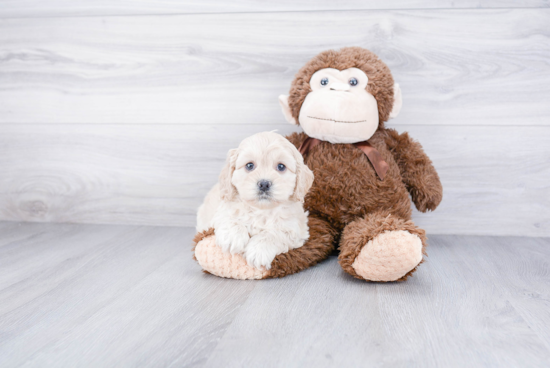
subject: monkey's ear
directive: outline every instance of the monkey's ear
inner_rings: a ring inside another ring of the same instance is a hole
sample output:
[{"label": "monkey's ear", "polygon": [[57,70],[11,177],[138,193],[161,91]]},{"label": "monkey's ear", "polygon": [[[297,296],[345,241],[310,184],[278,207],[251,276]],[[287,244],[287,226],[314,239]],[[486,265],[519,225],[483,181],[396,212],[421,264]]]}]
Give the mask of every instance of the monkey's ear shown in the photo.
[{"label": "monkey's ear", "polygon": [[285,95],[280,95],[279,98],[279,102],[281,106],[283,114],[285,118],[289,123],[294,125],[298,125],[298,124],[295,118],[293,117],[289,106],[288,99],[289,96]]},{"label": "monkey's ear", "polygon": [[395,83],[394,86],[394,101],[393,105],[392,110],[390,113],[389,118],[393,118],[397,117],[402,107],[402,102],[403,104],[401,89],[400,90],[399,84]]}]

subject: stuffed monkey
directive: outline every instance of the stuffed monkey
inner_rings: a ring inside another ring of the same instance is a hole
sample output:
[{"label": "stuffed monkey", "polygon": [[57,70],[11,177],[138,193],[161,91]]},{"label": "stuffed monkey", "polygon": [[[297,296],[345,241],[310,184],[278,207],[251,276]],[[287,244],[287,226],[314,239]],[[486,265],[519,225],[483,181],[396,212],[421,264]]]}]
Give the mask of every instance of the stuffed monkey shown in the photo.
[{"label": "stuffed monkey", "polygon": [[290,123],[300,125],[304,131],[287,137],[302,153],[305,163],[314,173],[314,183],[305,199],[305,209],[309,211],[309,240],[301,247],[279,255],[274,260],[269,270],[258,270],[246,265],[239,255],[227,255],[212,247],[213,230],[202,232],[195,237],[195,255],[204,270],[224,277],[243,278],[264,278],[281,277],[306,269],[325,259],[335,250],[339,251],[338,260],[343,270],[354,277],[370,281],[401,281],[411,275],[422,261],[426,246],[425,231],[417,227],[411,219],[411,198],[418,210],[424,212],[435,209],[442,200],[442,188],[437,172],[419,143],[412,140],[407,133],[400,134],[384,126],[388,119],[397,116],[402,104],[401,91],[393,79],[389,69],[374,53],[358,46],[322,52],[309,61],[300,69],[292,83],[289,96],[280,96],[279,100],[285,117]]}]

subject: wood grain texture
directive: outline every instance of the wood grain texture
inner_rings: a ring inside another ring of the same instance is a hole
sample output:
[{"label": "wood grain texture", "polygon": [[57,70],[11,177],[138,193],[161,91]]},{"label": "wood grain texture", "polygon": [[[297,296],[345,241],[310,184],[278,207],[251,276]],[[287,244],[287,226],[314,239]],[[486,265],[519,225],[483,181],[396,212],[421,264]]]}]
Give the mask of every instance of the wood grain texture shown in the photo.
[{"label": "wood grain texture", "polygon": [[[510,244],[521,253],[524,244],[547,258],[550,254],[549,239],[535,241],[519,238],[494,238],[455,236],[433,236],[430,240],[428,261],[420,267],[415,276],[405,283],[375,284],[353,279],[342,271],[334,258],[302,274],[269,283],[259,283],[242,307],[204,367],[226,366],[301,367],[367,366],[386,367],[515,367],[525,366],[544,367],[550,360],[550,351],[545,342],[550,334],[540,326],[536,333],[522,316],[526,310],[513,304],[510,294],[523,293],[532,305],[533,322],[542,325],[550,316],[547,299],[550,294],[550,284],[548,278],[548,264],[527,255],[528,262],[519,264],[511,253],[499,253],[501,239]],[[516,288],[502,279],[492,277],[485,272],[485,261],[477,258],[482,252],[491,252],[491,264],[506,264],[500,273],[515,278],[529,264],[530,270],[517,281],[528,288]],[[531,275],[539,275],[534,283],[530,283]]]},{"label": "wood grain texture", "polygon": [[[182,226],[195,226],[196,211],[206,193],[215,182],[224,163],[226,152],[251,134],[276,128],[270,125],[225,125],[223,129],[213,126],[141,125],[4,125],[0,126],[0,143],[3,153],[0,158],[0,220],[106,223]],[[415,222],[430,233],[491,234],[539,236],[550,236],[550,150],[550,127],[510,127],[396,126],[399,131],[409,131],[412,137],[420,141],[440,174],[444,189],[444,200],[434,213],[414,215]],[[286,134],[296,129],[288,124],[278,127],[281,134]]]},{"label": "wood grain texture", "polygon": [[366,0],[342,0],[337,2],[325,0],[310,1],[306,0],[282,0],[274,2],[268,2],[256,0],[240,0],[231,2],[219,0],[186,1],[166,0],[161,2],[149,0],[134,1],[128,0],[100,0],[96,1],[84,0],[50,0],[46,1],[28,0],[0,0],[0,18],[80,16],[143,15],[155,15],[195,13],[224,13],[257,12],[306,11],[385,9],[420,9],[469,8],[537,8],[550,6],[548,0],[507,0],[503,1],[489,0],[464,0],[459,2],[450,0],[416,0],[412,1],[400,0],[396,1]]},{"label": "wood grain texture", "polygon": [[160,228],[27,224],[18,226],[7,224],[0,227],[2,240],[5,236],[22,238],[0,246],[0,281],[0,363],[1,367],[28,366],[124,366],[167,366],[180,360],[188,364],[199,363],[208,355],[221,337],[239,307],[253,288],[254,284],[209,277],[202,273],[191,257],[190,246],[193,230],[178,228]]},{"label": "wood grain texture", "polygon": [[489,237],[439,235],[430,238],[429,257],[412,279],[402,283],[369,283],[354,279],[342,271],[334,257],[309,270],[281,279],[254,281],[227,280],[204,274],[191,258],[190,245],[193,230],[182,228],[57,224],[0,223],[0,366],[5,367],[56,367],[167,366],[226,367],[258,366],[267,367],[323,367],[346,366],[407,367],[547,367],[550,360],[550,333],[546,327],[550,319],[549,238]]},{"label": "wood grain texture", "polygon": [[306,61],[322,50],[353,45],[366,47],[377,53],[391,68],[404,93],[404,108],[396,124],[463,125],[548,125],[550,90],[550,9],[430,10],[287,12],[158,16],[8,19],[0,19],[0,123],[151,123],[200,125],[243,124],[280,124],[283,120],[276,97],[288,91],[293,76]]},{"label": "wood grain texture", "polygon": [[[0,145],[3,153],[0,157],[0,170],[5,172],[0,179],[0,218],[6,220],[140,224],[144,225],[195,226],[196,210],[210,187],[216,182],[228,150],[237,146],[242,139],[253,133],[275,129],[265,125],[231,125],[228,130],[213,126],[154,125],[16,125],[0,125]],[[278,130],[282,133],[289,133],[295,129],[287,123]]]}]

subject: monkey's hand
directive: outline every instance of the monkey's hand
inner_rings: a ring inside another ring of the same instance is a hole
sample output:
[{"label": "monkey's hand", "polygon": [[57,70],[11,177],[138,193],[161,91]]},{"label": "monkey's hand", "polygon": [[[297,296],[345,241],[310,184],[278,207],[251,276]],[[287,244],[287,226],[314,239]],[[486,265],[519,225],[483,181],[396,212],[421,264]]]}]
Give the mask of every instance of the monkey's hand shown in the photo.
[{"label": "monkey's hand", "polygon": [[400,169],[403,180],[417,209],[422,212],[433,211],[440,203],[442,199],[443,191],[439,177],[431,161],[424,151],[419,143],[411,139],[407,133],[400,134],[392,129],[387,129],[387,133],[386,142]]},{"label": "monkey's hand", "polygon": [[418,174],[424,178],[415,185],[417,186],[407,186],[413,201],[417,209],[422,212],[432,211],[435,210],[442,200],[442,195],[443,191],[441,183],[437,174],[433,175],[430,171],[436,172],[432,165],[431,170],[427,169],[422,174]]}]

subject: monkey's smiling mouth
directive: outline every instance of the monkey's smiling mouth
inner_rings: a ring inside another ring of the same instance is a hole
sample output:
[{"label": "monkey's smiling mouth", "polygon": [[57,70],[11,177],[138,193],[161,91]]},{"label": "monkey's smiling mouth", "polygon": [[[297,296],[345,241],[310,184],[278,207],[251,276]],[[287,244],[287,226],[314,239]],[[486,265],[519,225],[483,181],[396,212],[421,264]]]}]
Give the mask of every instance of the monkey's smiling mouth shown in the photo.
[{"label": "monkey's smiling mouth", "polygon": [[321,120],[330,121],[338,123],[360,123],[365,122],[368,120],[352,121],[340,121],[333,119],[320,118],[311,116],[306,116],[309,118],[311,118]]}]

